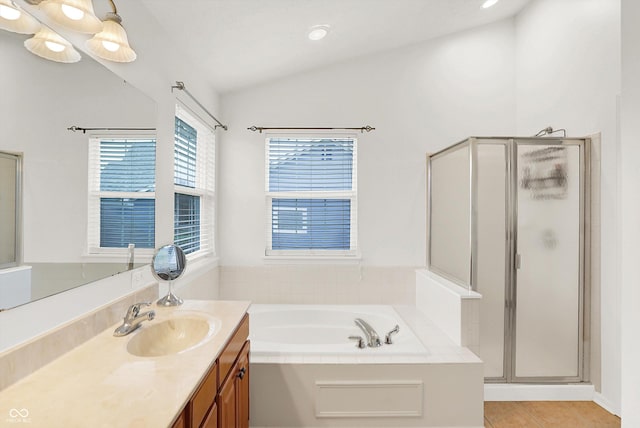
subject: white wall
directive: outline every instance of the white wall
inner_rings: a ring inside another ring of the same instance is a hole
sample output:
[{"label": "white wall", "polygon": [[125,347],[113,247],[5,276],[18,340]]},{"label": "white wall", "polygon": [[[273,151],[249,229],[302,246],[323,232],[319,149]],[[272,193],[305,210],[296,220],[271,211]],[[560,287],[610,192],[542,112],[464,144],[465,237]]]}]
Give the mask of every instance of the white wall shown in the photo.
[{"label": "white wall", "polygon": [[514,130],[514,29],[512,19],[493,25],[382,54],[358,58],[316,71],[228,94],[222,97],[223,115],[230,124],[230,131],[223,135],[219,151],[220,187],[219,194],[219,221],[224,226],[219,232],[221,264],[225,266],[262,266],[265,246],[264,135],[245,130],[250,126],[375,126],[376,130],[367,134],[358,134],[358,175],[359,242],[364,266],[424,266],[425,259],[425,153],[438,150],[470,135],[494,135],[511,134]]},{"label": "white wall", "polygon": [[619,330],[620,314],[619,240],[620,232],[618,225],[619,215],[618,166],[619,146],[617,132],[617,97],[620,92],[620,0],[537,0],[529,5],[516,19],[517,59],[516,63],[517,89],[517,131],[519,135],[532,135],[549,125],[555,128],[566,128],[569,136],[579,137],[602,132],[601,233],[601,292],[593,298],[601,300],[600,308],[601,328],[601,401],[617,413],[620,408],[620,338]]},{"label": "white wall", "polygon": [[640,180],[640,169],[637,164],[640,157],[640,146],[637,141],[640,134],[640,67],[640,3],[636,0],[622,0],[622,86],[621,109],[621,161],[622,241],[622,306],[621,317],[622,339],[622,427],[629,428],[640,426],[640,387],[640,342],[638,338],[638,327],[640,323],[640,290],[638,286],[638,261],[640,254],[638,247],[640,240],[640,195],[638,191]]}]

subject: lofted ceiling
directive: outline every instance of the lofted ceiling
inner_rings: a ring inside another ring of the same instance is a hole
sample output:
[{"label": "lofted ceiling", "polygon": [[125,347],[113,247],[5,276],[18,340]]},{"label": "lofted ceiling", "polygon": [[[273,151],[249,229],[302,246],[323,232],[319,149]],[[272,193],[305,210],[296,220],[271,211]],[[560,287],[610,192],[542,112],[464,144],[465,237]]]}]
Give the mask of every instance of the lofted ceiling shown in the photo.
[{"label": "lofted ceiling", "polygon": [[[166,31],[210,80],[212,84],[222,93],[280,78],[356,57],[409,45],[444,35],[497,21],[517,14],[530,0],[501,0],[493,7],[486,9],[480,7],[485,0],[179,0],[140,0]],[[328,24],[331,30],[326,38],[320,41],[310,41],[306,36],[310,26]]]}]

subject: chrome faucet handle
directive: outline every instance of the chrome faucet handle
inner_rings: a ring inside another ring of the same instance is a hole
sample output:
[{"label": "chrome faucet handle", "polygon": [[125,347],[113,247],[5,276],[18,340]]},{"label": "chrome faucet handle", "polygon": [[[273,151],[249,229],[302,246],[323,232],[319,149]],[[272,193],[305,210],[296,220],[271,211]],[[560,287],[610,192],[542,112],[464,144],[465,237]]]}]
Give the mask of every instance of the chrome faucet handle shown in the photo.
[{"label": "chrome faucet handle", "polygon": [[139,313],[142,306],[150,306],[152,302],[141,302],[131,305],[127,310],[125,318],[135,318]]},{"label": "chrome faucet handle", "polygon": [[386,334],[385,339],[385,343],[388,344],[393,344],[392,337],[393,334],[397,334],[399,331],[399,325],[396,325],[393,329]]},{"label": "chrome faucet handle", "polygon": [[355,345],[359,348],[362,349],[366,347],[366,345],[363,337],[361,336],[349,336],[348,338],[351,340],[356,340],[359,342]]},{"label": "chrome faucet handle", "polygon": [[140,326],[142,322],[153,320],[155,317],[155,311],[151,310],[140,314],[140,308],[143,306],[150,306],[152,302],[141,302],[130,305],[123,319],[123,323],[114,331],[114,336],[119,337],[125,336],[136,330]]}]

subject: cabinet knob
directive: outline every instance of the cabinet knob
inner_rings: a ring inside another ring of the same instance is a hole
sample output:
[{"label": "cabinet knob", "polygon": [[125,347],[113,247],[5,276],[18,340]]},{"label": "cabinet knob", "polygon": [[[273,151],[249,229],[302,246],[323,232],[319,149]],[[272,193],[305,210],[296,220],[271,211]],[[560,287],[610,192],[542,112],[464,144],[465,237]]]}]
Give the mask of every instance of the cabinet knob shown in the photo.
[{"label": "cabinet knob", "polygon": [[237,375],[238,378],[243,379],[245,375],[246,371],[246,368],[244,367],[242,367]]}]

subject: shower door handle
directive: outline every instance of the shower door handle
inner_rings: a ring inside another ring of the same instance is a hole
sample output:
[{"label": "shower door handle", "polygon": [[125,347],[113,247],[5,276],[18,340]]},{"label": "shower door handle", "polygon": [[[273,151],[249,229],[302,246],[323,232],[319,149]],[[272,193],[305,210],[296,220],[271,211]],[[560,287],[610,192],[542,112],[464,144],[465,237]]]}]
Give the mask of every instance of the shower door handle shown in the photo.
[{"label": "shower door handle", "polygon": [[515,267],[516,269],[520,269],[521,267],[521,256],[520,254],[516,254],[515,259]]}]

